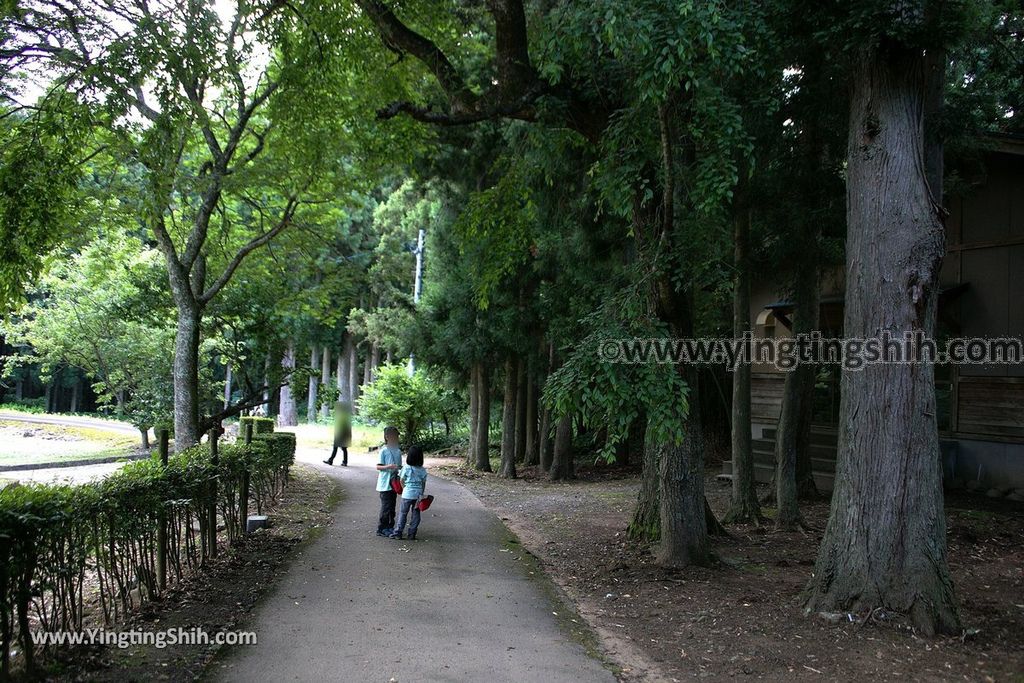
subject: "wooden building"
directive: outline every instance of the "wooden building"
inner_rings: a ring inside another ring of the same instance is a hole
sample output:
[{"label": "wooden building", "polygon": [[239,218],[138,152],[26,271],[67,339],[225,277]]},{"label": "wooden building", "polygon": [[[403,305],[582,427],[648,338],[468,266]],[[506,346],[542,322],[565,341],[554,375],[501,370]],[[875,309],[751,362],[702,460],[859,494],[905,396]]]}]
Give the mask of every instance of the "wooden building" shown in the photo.
[{"label": "wooden building", "polygon": [[[947,251],[940,278],[938,337],[1024,337],[1024,137],[992,137],[990,148],[963,179],[964,192],[947,198],[950,212],[946,224]],[[979,482],[971,485],[1003,493],[1024,490],[1024,365],[949,365],[936,367],[938,415],[944,473],[948,484]],[[752,367],[752,426],[757,480],[769,482],[774,468],[774,438],[781,405],[785,372],[764,364]],[[820,366],[813,405],[812,462],[818,489],[832,489],[837,438],[840,369]],[[786,325],[793,306],[773,283],[756,283],[750,296],[756,336],[791,337]],[[820,328],[824,336],[842,337],[843,307],[842,270],[823,278]]]}]

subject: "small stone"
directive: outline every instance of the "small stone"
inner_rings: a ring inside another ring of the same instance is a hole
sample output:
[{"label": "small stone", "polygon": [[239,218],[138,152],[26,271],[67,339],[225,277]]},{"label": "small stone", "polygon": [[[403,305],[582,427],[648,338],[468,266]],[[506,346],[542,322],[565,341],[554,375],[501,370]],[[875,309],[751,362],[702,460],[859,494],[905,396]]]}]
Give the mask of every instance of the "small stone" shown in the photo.
[{"label": "small stone", "polygon": [[847,620],[847,614],[839,612],[819,612],[817,616],[831,623],[839,623]]},{"label": "small stone", "polygon": [[1000,498],[1004,495],[1003,491],[998,488],[991,488],[986,492],[986,496],[990,498]]},{"label": "small stone", "polygon": [[1017,489],[1010,493],[1006,496],[1007,500],[1018,502],[1024,502],[1024,489]]}]

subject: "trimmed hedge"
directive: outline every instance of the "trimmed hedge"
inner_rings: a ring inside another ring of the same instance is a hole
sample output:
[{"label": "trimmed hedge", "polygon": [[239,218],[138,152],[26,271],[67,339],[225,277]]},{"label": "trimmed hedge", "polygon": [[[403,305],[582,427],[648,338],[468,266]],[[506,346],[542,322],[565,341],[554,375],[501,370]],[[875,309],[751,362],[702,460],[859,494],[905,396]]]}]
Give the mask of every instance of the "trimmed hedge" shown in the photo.
[{"label": "trimmed hedge", "polygon": [[273,418],[249,416],[239,418],[239,434],[243,435],[245,431],[245,425],[250,422],[253,426],[253,433],[254,435],[274,432],[275,422]]},{"label": "trimmed hedge", "polygon": [[170,457],[166,469],[157,458],[130,463],[104,480],[76,486],[35,484],[12,486],[0,490],[0,680],[10,674],[10,652],[20,642],[26,670],[34,669],[33,630],[79,631],[84,627],[84,586],[95,584],[105,625],[121,620],[128,612],[160,593],[157,576],[158,530],[162,519],[166,520],[167,551],[166,572],[168,585],[183,581],[204,562],[217,530],[210,525],[211,506],[223,517],[228,542],[237,542],[245,533],[240,494],[247,474],[252,483],[248,494],[258,510],[281,493],[294,460],[295,440],[292,434],[261,434],[247,449],[244,444],[219,444],[217,464],[212,461],[208,445],[200,445]]}]

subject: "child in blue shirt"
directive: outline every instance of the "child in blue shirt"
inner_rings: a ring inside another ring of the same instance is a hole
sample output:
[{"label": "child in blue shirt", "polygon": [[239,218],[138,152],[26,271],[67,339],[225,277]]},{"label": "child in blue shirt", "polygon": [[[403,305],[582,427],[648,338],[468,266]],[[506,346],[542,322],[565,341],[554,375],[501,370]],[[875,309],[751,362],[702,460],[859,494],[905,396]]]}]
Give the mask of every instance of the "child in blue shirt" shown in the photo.
[{"label": "child in blue shirt", "polygon": [[401,466],[401,453],[399,445],[399,430],[393,426],[387,426],[384,431],[385,445],[381,450],[376,468],[378,472],[378,479],[376,489],[379,493],[381,502],[377,532],[378,536],[386,537],[390,535],[394,526],[397,494],[392,488],[391,481]]},{"label": "child in blue shirt", "polygon": [[401,540],[407,517],[410,517],[408,539],[414,542],[421,517],[421,513],[418,507],[419,501],[424,497],[427,472],[423,466],[424,458],[422,449],[418,446],[413,446],[409,450],[406,460],[406,464],[401,470],[399,476],[403,485],[401,508],[397,524],[390,537]]}]

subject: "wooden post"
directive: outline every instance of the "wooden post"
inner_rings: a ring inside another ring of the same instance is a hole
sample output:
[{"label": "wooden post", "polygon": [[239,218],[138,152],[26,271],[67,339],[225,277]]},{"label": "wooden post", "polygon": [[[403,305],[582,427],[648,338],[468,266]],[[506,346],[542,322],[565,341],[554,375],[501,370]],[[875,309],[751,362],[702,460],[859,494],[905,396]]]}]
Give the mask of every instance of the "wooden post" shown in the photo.
[{"label": "wooden post", "polygon": [[211,499],[208,511],[208,525],[209,529],[208,540],[209,544],[208,551],[209,558],[216,558],[217,554],[217,491],[218,487],[217,480],[217,469],[219,462],[218,442],[221,429],[219,425],[212,427],[209,433],[210,455],[211,461],[214,471],[214,476],[211,487]]},{"label": "wooden post", "polygon": [[[157,565],[158,585],[161,592],[166,588],[167,580],[167,520],[166,513],[161,505],[158,515],[158,527],[157,532],[158,540]],[[158,435],[159,439],[158,447],[161,464],[164,469],[168,467],[169,451],[168,445],[169,435],[167,428],[161,428]]]},{"label": "wooden post", "polygon": [[240,495],[240,519],[242,527],[242,535],[248,534],[248,514],[249,492],[250,487],[249,454],[248,450],[252,442],[253,428],[253,424],[250,422],[245,425],[244,438],[244,443],[246,447],[245,462],[242,479]]}]

